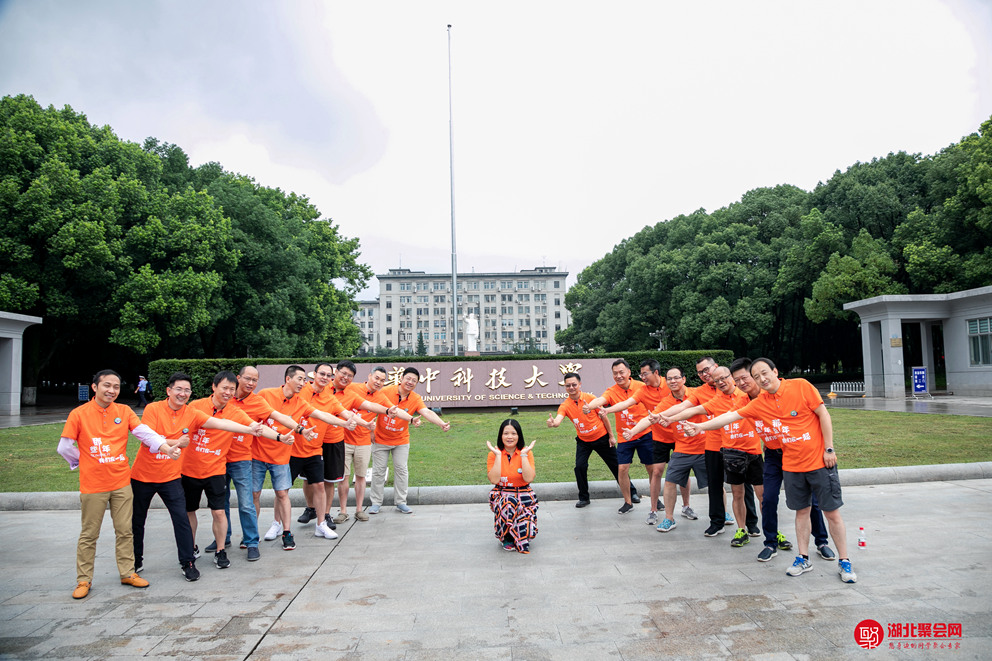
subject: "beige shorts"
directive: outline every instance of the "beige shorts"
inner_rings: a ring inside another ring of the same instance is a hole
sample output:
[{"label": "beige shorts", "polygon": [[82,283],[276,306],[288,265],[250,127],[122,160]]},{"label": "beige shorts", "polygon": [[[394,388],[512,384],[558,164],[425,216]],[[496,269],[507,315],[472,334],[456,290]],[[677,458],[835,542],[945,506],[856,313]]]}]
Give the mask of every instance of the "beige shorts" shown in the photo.
[{"label": "beige shorts", "polygon": [[368,471],[371,455],[371,445],[353,445],[345,442],[344,476],[347,479],[350,473],[353,462],[355,477],[365,478]]}]

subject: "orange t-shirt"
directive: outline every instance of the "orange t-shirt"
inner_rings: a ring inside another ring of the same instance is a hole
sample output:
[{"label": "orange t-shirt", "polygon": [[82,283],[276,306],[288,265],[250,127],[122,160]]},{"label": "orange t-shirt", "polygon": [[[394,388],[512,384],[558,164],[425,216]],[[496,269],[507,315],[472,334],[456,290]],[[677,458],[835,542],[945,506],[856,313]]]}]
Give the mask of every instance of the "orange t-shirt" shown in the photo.
[{"label": "orange t-shirt", "polygon": [[693,389],[695,394],[694,398],[697,404],[703,404],[719,394],[720,394],[719,389],[714,386],[705,383],[700,386]]},{"label": "orange t-shirt", "polygon": [[[307,418],[315,409],[304,399],[297,394],[286,400],[283,392],[283,388],[280,386],[261,390],[258,394],[272,409],[286,415],[301,424],[307,422]],[[285,465],[289,464],[291,454],[294,447],[281,442],[263,437],[257,437],[253,445],[253,459],[275,465]],[[280,434],[292,433],[292,431],[277,423],[270,417],[265,423]]]},{"label": "orange t-shirt", "polygon": [[[339,436],[334,431],[341,432],[343,428],[328,424],[315,418],[309,418],[305,425],[306,427],[314,426],[317,435],[314,440],[308,440],[302,435],[296,435],[292,449],[291,455],[297,457],[308,457],[321,455],[323,451],[322,447],[324,443],[331,443],[343,440],[343,433],[337,441],[327,439]],[[299,395],[314,408],[336,416],[344,410],[331,386],[325,387],[319,394],[313,389],[312,384],[307,384],[301,391]]]},{"label": "orange t-shirt", "polygon": [[[722,426],[719,436],[722,447],[741,450],[750,454],[761,454],[760,440],[755,431],[753,424],[747,418]],[[713,418],[729,411],[735,411],[750,402],[750,398],[740,388],[735,388],[734,392],[729,396],[721,392],[703,404],[704,408]],[[714,449],[708,446],[707,449]]]},{"label": "orange t-shirt", "polygon": [[[244,444],[239,439],[244,437],[255,438],[249,434],[241,434],[215,429],[208,429],[201,427],[192,438],[190,444],[183,453],[181,471],[184,476],[200,479],[226,474],[226,467],[229,450],[235,443]],[[214,409],[212,398],[207,397],[190,402],[189,407],[215,418],[228,420],[247,426],[253,422],[241,409],[228,403],[223,409]]]},{"label": "orange t-shirt", "polygon": [[[500,452],[501,458],[501,475],[500,482],[497,486],[520,487],[528,486],[529,483],[524,480],[522,474],[522,459],[519,450],[515,449],[510,456],[504,452]],[[496,457],[490,450],[487,460],[487,472],[493,468]],[[531,466],[536,468],[534,461],[533,453],[531,451],[529,458]]]},{"label": "orange t-shirt", "polygon": [[[389,419],[388,416],[381,415],[377,417],[375,432],[375,443],[394,446],[409,444],[409,422],[398,418]],[[396,405],[411,415],[415,415],[425,406],[421,397],[415,392],[410,392],[406,398],[400,400],[399,385],[391,385],[382,388],[380,392],[387,401],[387,406]]]},{"label": "orange t-shirt", "polygon": [[130,483],[131,471],[126,453],[129,431],[141,424],[131,407],[113,402],[103,409],[94,399],[72,410],[63,428],[61,436],[76,441],[79,452],[79,480],[81,493],[102,493],[122,488]]},{"label": "orange t-shirt", "polygon": [[[628,442],[622,435],[622,431],[633,428],[639,422],[648,415],[648,410],[642,404],[638,403],[630,407],[614,414],[617,440],[621,443]],[[630,380],[630,388],[624,389],[616,383],[601,395],[607,402],[607,408],[631,398],[636,391],[644,387],[644,383],[634,380]],[[651,430],[645,430],[641,435],[630,440],[636,440],[647,434]]]},{"label": "orange t-shirt", "polygon": [[739,414],[750,419],[760,418],[764,425],[781,431],[783,447],[783,470],[791,472],[810,472],[825,467],[823,456],[825,445],[819,418],[813,411],[824,404],[819,392],[805,379],[782,379],[778,391],[774,394],[763,391],[757,398],[738,410]]},{"label": "orange t-shirt", "polygon": [[[675,452],[693,455],[704,454],[708,432],[702,431],[691,437],[685,435],[683,422],[691,422],[696,423],[704,421],[708,418],[700,413],[684,421],[680,421],[669,427],[662,427],[665,433],[665,438],[654,438],[656,440],[675,444]],[[662,399],[653,412],[660,413],[688,399],[694,401],[692,397],[696,388],[686,388],[684,397],[680,399],[671,391]]]},{"label": "orange t-shirt", "polygon": [[181,456],[179,462],[162,453],[152,453],[149,448],[143,446],[138,452],[132,467],[131,475],[132,479],[150,483],[164,483],[180,478],[183,457],[191,448],[194,435],[211,416],[184,404],[179,411],[174,411],[168,404],[168,399],[147,404],[142,415],[142,422],[165,438],[171,440],[177,439],[184,435],[190,435],[190,446],[181,450]]},{"label": "orange t-shirt", "polygon": [[593,442],[607,435],[606,429],[596,410],[588,414],[582,413],[582,406],[595,398],[590,393],[580,392],[578,402],[570,398],[565,399],[558,409],[557,413],[571,420],[575,427],[578,439],[584,442]]},{"label": "orange t-shirt", "polygon": [[[352,383],[346,388],[347,392],[352,392],[360,398],[353,401],[353,406],[349,408],[353,414],[361,416],[367,422],[374,420],[377,413],[358,408],[363,401],[371,401],[387,408],[392,405],[382,395],[380,391],[372,392],[365,383]],[[366,446],[371,444],[371,438],[372,430],[357,425],[353,430],[345,430],[345,443],[358,446],[362,445]]]},{"label": "orange t-shirt", "polygon": [[[666,384],[656,387],[643,384],[642,388],[638,389],[633,396],[638,403],[642,404],[647,411],[655,411],[658,405],[661,401],[670,391]],[[665,428],[660,425],[651,425],[652,437],[655,440],[663,440],[666,438],[665,433]]]},{"label": "orange t-shirt", "polygon": [[[229,401],[228,406],[235,406],[247,415],[253,422],[264,422],[268,420],[273,410],[271,406],[257,394],[253,392],[242,399],[233,398]],[[251,460],[254,436],[247,435],[243,436],[237,435],[228,450],[227,463],[233,463],[239,461]]]},{"label": "orange t-shirt", "polygon": [[[336,399],[341,405],[343,410],[349,410],[353,412],[358,409],[365,400],[362,395],[351,389],[351,383],[344,391],[334,389],[333,393]],[[347,437],[347,430],[343,427],[329,427],[324,439],[324,443],[335,443],[345,441]],[[356,425],[356,430],[361,428]],[[363,430],[368,432],[371,430]]]}]

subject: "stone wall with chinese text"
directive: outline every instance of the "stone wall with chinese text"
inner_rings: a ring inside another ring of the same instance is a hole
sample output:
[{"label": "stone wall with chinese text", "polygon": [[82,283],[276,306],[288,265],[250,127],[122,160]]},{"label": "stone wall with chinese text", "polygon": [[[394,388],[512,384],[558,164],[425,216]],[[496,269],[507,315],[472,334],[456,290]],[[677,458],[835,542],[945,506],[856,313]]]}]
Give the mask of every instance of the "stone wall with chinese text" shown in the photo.
[{"label": "stone wall with chinese text", "polygon": [[[422,376],[416,391],[430,407],[557,406],[566,396],[563,381],[564,373],[577,372],[582,380],[582,390],[598,396],[615,383],[610,372],[615,358],[592,358],[580,360],[563,360],[545,359],[527,361],[505,360],[450,362],[391,362],[381,364],[387,371],[387,384],[397,383],[404,369],[414,366]],[[286,365],[259,365],[259,388],[282,385]],[[358,364],[357,382],[364,382],[375,364]],[[313,365],[304,365],[308,370]]]}]

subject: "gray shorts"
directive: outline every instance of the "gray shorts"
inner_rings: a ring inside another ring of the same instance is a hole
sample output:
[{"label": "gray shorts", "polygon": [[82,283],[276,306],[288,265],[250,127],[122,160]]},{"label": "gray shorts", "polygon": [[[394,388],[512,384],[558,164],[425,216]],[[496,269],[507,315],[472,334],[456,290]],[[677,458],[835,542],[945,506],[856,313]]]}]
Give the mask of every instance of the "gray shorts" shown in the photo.
[{"label": "gray shorts", "polygon": [[792,510],[800,510],[811,506],[812,502],[811,498],[814,494],[817,499],[819,508],[824,512],[829,512],[840,508],[843,504],[838,472],[836,466],[832,468],[823,468],[808,472],[793,472],[783,471],[787,507]]},{"label": "gray shorts", "polygon": [[704,454],[689,454],[673,452],[668,464],[665,481],[674,483],[680,486],[684,486],[688,484],[690,470],[694,471],[699,488],[706,488],[708,484]]}]

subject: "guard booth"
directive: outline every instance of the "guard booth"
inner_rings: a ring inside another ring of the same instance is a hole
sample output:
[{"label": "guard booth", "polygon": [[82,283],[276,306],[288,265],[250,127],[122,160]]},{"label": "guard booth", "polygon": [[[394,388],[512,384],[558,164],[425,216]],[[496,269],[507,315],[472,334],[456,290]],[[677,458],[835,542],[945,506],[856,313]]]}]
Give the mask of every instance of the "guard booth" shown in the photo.
[{"label": "guard booth", "polygon": [[0,312],[0,415],[19,415],[21,408],[23,336],[24,331],[27,327],[44,322],[43,318],[6,312]]},{"label": "guard booth", "polygon": [[[888,295],[855,301],[844,305],[845,310],[856,312],[860,318],[866,396],[905,398],[907,393],[906,383],[911,374],[909,367],[925,368],[925,392],[933,393],[935,369],[942,366],[946,370],[947,390],[958,395],[992,396],[992,285],[969,290],[944,294]],[[908,342],[919,349],[912,354],[919,355],[920,362],[907,364],[906,346]]]}]

